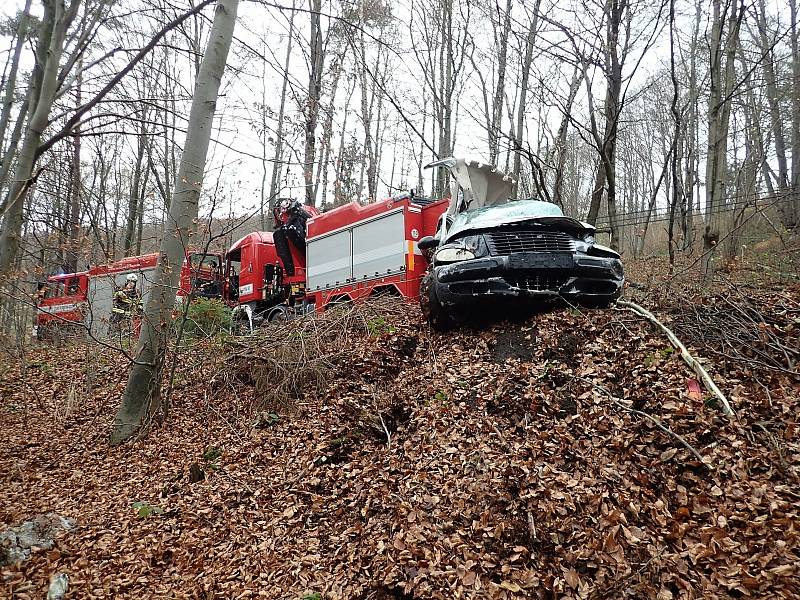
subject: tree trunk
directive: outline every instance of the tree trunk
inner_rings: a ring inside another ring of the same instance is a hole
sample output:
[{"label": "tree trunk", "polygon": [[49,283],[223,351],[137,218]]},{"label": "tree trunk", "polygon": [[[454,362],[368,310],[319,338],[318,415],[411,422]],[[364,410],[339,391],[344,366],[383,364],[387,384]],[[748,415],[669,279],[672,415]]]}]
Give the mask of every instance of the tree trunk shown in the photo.
[{"label": "tree trunk", "polygon": [[798,48],[797,15],[797,9],[796,0],[790,0],[791,40],[792,55],[791,60],[792,74],[791,95],[791,125],[792,165],[791,195],[792,209],[794,213],[795,224],[800,223],[800,48]]},{"label": "tree trunk", "polygon": [[671,157],[671,174],[672,186],[671,201],[669,205],[668,238],[668,250],[670,269],[674,266],[675,256],[674,237],[676,210],[681,192],[680,180],[678,175],[680,159],[678,150],[681,137],[681,116],[678,106],[680,91],[676,73],[675,54],[675,0],[670,0],[669,7],[670,64],[670,76],[673,88],[673,94],[670,107],[674,123],[674,130],[670,149]]},{"label": "tree trunk", "polygon": [[739,30],[739,19],[737,15],[736,0],[729,0],[726,8],[729,12],[725,44],[723,49],[723,32],[726,28],[723,22],[721,0],[713,0],[713,17],[710,44],[710,65],[709,72],[710,90],[708,104],[708,146],[706,170],[706,222],[703,238],[703,250],[702,271],[703,279],[707,284],[713,277],[713,264],[712,255],[721,237],[722,211],[726,205],[727,167],[727,149],[732,90],[735,83],[735,66],[734,62]]},{"label": "tree trunk", "polygon": [[31,81],[33,89],[28,110],[30,117],[25,129],[14,175],[14,181],[10,184],[6,202],[6,213],[0,229],[0,276],[8,276],[13,266],[20,246],[24,212],[27,193],[33,182],[33,171],[39,149],[58,87],[59,64],[64,47],[66,32],[79,4],[79,0],[74,0],[69,11],[65,11],[64,0],[46,0],[45,11],[39,31],[37,61]]},{"label": "tree trunk", "polygon": [[526,36],[525,51],[522,67],[522,71],[516,119],[516,125],[514,132],[514,143],[515,149],[512,172],[514,179],[512,196],[517,196],[521,169],[521,151],[524,139],[524,126],[527,95],[529,84],[529,76],[533,57],[533,53],[538,27],[539,10],[541,0],[536,0],[534,6],[529,29]]},{"label": "tree trunk", "polygon": [[783,224],[790,230],[796,225],[790,190],[789,174],[784,133],[784,126],[781,113],[779,94],[776,83],[775,66],[770,41],[767,36],[766,8],[764,0],[758,0],[757,23],[761,50],[763,57],[762,61],[764,78],[764,89],[770,114],[770,120],[775,150],[776,163],[778,168],[777,185],[780,197],[777,204]]},{"label": "tree trunk", "polygon": [[[8,77],[5,83],[5,95],[0,113],[0,150],[4,150],[3,155],[3,163],[5,163],[5,153],[15,154],[17,144],[11,143],[5,148],[3,147],[14,101],[15,88],[21,53],[25,44],[30,16],[30,7],[33,0],[26,0],[25,6],[19,17],[18,25],[15,33],[16,41]],[[5,184],[6,173],[0,173],[0,194],[2,194]],[[25,111],[20,109],[18,123],[24,122]]]},{"label": "tree trunk", "polygon": [[[294,34],[294,21],[295,11],[292,10],[289,17],[289,28],[284,66],[284,71],[281,89],[281,95],[277,120],[276,140],[273,167],[271,176],[268,202],[267,226],[266,230],[271,231],[273,228],[273,211],[278,193],[278,184],[282,171],[284,126],[285,108],[292,46]],[[292,8],[294,8],[294,2],[292,2]]]},{"label": "tree trunk", "polygon": [[175,181],[174,190],[153,283],[142,321],[140,338],[136,350],[136,361],[131,367],[127,384],[115,421],[110,443],[115,446],[144,430],[160,408],[160,380],[171,322],[171,316],[185,254],[197,227],[198,206],[220,84],[225,68],[234,30],[238,0],[218,0],[208,42],[197,77],[183,152]]},{"label": "tree trunk", "polygon": [[322,40],[321,21],[322,0],[309,0],[311,6],[310,63],[308,96],[305,109],[305,143],[303,176],[304,174],[306,204],[314,207],[316,200],[316,184],[314,180],[314,171],[316,151],[316,130],[321,96],[323,64],[324,60]]},{"label": "tree trunk", "polygon": [[[68,245],[66,265],[69,272],[76,272],[81,241],[81,201],[82,197],[81,160],[81,146],[80,129],[77,125],[74,130],[73,143],[73,155],[71,175],[70,215],[68,237]],[[79,59],[76,83],[76,109],[81,106],[82,99],[81,95],[82,75],[82,60]]]},{"label": "tree trunk", "polygon": [[[489,163],[495,166],[498,157],[500,133],[502,118],[502,111],[505,94],[505,84],[509,34],[511,25],[512,0],[506,0],[506,6],[502,18],[502,24],[497,24],[501,26],[499,40],[495,39],[497,41],[498,63],[497,83],[494,92],[492,108],[491,123],[489,133]],[[523,77],[527,77],[527,68],[523,72]]]},{"label": "tree trunk", "polygon": [[124,243],[124,256],[130,256],[135,242],[134,236],[138,216],[142,208],[143,199],[140,195],[141,182],[143,169],[145,168],[144,160],[146,147],[146,131],[144,122],[147,117],[143,117],[140,127],[140,134],[137,138],[137,152],[129,194],[128,201],[128,210],[126,224]]},{"label": "tree trunk", "polygon": [[557,164],[554,179],[553,202],[563,209],[563,201],[562,197],[563,191],[564,170],[565,168],[567,155],[566,150],[567,132],[573,104],[579,88],[581,79],[580,66],[576,65],[574,74],[570,86],[567,102],[564,108],[564,113],[556,136],[557,142],[556,153],[557,151]]}]

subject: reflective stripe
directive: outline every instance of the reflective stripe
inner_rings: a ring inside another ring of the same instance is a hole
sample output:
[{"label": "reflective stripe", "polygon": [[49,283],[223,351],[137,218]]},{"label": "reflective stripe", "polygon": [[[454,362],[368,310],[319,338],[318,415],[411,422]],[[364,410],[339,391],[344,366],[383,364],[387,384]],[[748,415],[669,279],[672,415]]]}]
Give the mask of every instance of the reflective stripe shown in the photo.
[{"label": "reflective stripe", "polygon": [[407,240],[407,271],[413,271],[415,262],[414,244],[414,240]]}]

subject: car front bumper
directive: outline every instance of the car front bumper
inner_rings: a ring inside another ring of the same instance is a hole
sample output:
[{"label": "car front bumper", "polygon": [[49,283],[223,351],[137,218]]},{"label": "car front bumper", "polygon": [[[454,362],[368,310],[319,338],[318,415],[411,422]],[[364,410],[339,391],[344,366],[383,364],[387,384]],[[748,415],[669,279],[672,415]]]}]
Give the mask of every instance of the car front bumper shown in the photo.
[{"label": "car front bumper", "polygon": [[621,260],[615,258],[594,256],[583,253],[522,252],[503,256],[491,256],[434,267],[433,280],[438,298],[442,304],[456,306],[483,299],[500,298],[552,298],[561,297],[578,302],[609,303],[621,295],[624,279]]}]

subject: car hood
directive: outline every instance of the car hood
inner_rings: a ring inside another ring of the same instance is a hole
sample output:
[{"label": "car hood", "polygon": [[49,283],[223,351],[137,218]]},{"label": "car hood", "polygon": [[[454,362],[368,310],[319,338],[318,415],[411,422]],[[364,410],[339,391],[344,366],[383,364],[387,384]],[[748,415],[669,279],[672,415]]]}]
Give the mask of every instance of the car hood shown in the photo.
[{"label": "car hood", "polygon": [[457,214],[448,228],[446,237],[441,243],[446,243],[466,232],[486,230],[506,225],[528,222],[533,222],[556,227],[563,230],[581,234],[594,232],[594,227],[571,217],[565,216],[558,206],[551,203],[533,200],[518,200],[495,206],[487,206]]}]

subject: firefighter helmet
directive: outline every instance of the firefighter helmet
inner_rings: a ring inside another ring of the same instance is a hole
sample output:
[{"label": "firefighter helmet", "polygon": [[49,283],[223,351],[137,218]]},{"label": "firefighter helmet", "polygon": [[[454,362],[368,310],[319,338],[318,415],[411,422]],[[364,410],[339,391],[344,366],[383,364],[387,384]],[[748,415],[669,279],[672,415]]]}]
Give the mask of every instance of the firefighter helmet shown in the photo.
[{"label": "firefighter helmet", "polygon": [[129,273],[126,277],[126,281],[131,282],[137,282],[138,280],[138,276],[134,273]]}]

